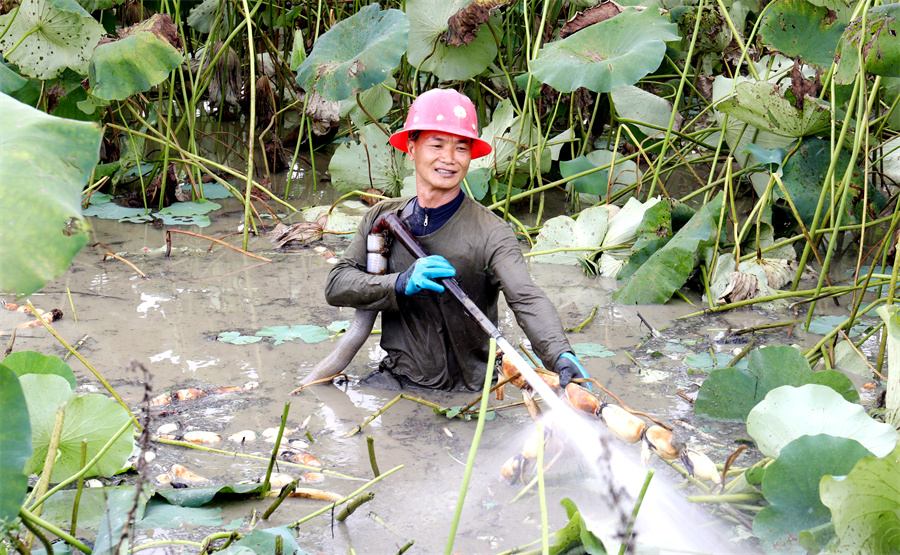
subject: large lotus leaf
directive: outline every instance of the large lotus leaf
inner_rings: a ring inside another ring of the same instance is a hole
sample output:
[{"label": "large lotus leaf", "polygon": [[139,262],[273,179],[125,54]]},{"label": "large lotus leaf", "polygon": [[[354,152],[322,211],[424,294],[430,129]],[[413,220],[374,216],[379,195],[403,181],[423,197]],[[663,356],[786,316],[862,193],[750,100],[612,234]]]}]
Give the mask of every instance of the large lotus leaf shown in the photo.
[{"label": "large lotus leaf", "polygon": [[[566,178],[585,171],[604,166],[609,166],[605,169],[577,178],[568,182],[566,186],[568,194],[573,194],[577,192],[582,203],[589,204],[594,204],[609,193],[611,195],[637,182],[639,177],[639,171],[635,162],[629,160],[621,161],[622,155],[605,149],[598,149],[569,161],[561,161],[559,165],[561,175]],[[615,157],[616,161],[614,168],[611,165]]]},{"label": "large lotus leaf", "polygon": [[69,384],[72,390],[76,388],[76,381],[74,373],[65,361],[54,355],[46,355],[33,351],[21,351],[12,353],[3,359],[3,364],[20,376],[27,374],[51,374],[63,377]]},{"label": "large lotus leaf", "polygon": [[248,484],[235,484],[177,489],[158,490],[154,493],[172,504],[184,507],[200,507],[212,501],[217,495],[221,498],[250,497],[258,497],[263,488],[263,483],[252,483]]},{"label": "large lotus leaf", "polygon": [[[656,128],[638,124],[637,128],[648,137],[657,134],[664,133],[655,128],[667,129],[672,115],[672,104],[667,100],[633,85],[623,85],[614,88],[609,92],[617,115],[619,119],[633,120],[638,122],[652,125]],[[679,130],[683,119],[677,112],[673,124],[673,130]]]},{"label": "large lotus leaf", "polygon": [[766,398],[767,393],[782,386],[801,386],[807,384],[821,384],[849,403],[858,401],[859,397],[850,380],[843,374],[834,370],[812,372],[808,362],[797,349],[789,346],[771,346],[750,352],[748,369],[726,368],[713,371],[703,383],[694,405],[695,411],[711,418],[723,420],[747,420],[753,409]]},{"label": "large lotus leaf", "polygon": [[17,517],[26,493],[28,482],[27,476],[23,471],[25,463],[32,454],[31,432],[26,401],[16,373],[4,364],[0,362],[0,411],[3,415],[4,421],[0,431],[0,497],[0,533],[4,532],[7,524]]},{"label": "large lotus leaf", "polygon": [[[147,30],[131,34],[119,40],[103,44],[97,47],[90,61],[89,74],[92,95],[107,100],[123,100],[133,95],[147,91],[167,78],[171,72],[182,64],[184,57],[169,41],[150,30]],[[152,18],[161,20],[169,17],[157,14]]]},{"label": "large lotus leaf", "polygon": [[766,12],[759,33],[765,43],[789,57],[798,57],[804,62],[825,69],[831,66],[838,42],[846,26],[834,17],[828,18],[828,8],[816,6],[806,0],[781,0],[772,4]]},{"label": "large lotus leaf", "polygon": [[100,128],[91,123],[67,120],[50,116],[0,93],[0,120],[3,128],[0,134],[0,261],[0,294],[28,295],[38,290],[48,281],[63,273],[68,267],[72,259],[89,240],[81,219],[80,194],[98,160],[101,135]]},{"label": "large lotus leaf", "polygon": [[[103,27],[74,0],[23,0],[19,9],[0,17],[0,29],[8,29],[0,40],[0,48],[6,59],[18,65],[21,72],[38,79],[46,80],[57,76],[67,67],[86,75],[91,54],[104,32]],[[16,48],[11,48],[21,41]]]},{"label": "large lotus leaf", "polygon": [[615,302],[629,305],[634,304],[664,303],[670,299],[675,290],[683,286],[692,273],[697,264],[705,254],[706,250],[716,245],[718,229],[717,222],[724,196],[721,192],[711,201],[703,205],[666,245],[652,255],[612,297]]},{"label": "large lotus leaf", "polygon": [[12,69],[0,59],[0,93],[11,95],[20,90],[28,84],[28,80]]},{"label": "large lotus leaf", "polygon": [[[576,220],[564,215],[550,219],[542,226],[531,253],[558,249],[584,247],[599,248],[606,234],[609,218],[609,210],[607,206],[596,206],[582,211]],[[562,252],[534,256],[534,261],[539,262],[561,264],[578,264],[579,259],[588,255],[590,251],[576,251]]]},{"label": "large lotus leaf", "polygon": [[[490,123],[482,129],[480,138],[492,145],[492,151],[489,155],[473,160],[470,165],[470,171],[480,169],[486,169],[499,174],[505,173],[512,162],[516,152],[534,147],[540,137],[531,121],[515,115],[512,103],[508,100],[503,100],[497,106],[493,113]],[[544,151],[544,160],[540,160],[542,172],[550,168],[550,157],[553,147],[548,146]],[[515,159],[518,166],[528,164],[532,156],[520,155]],[[555,137],[548,145],[557,140]]]},{"label": "large lotus leaf", "polygon": [[876,456],[884,456],[892,451],[897,443],[898,433],[889,425],[878,422],[868,416],[862,406],[849,402],[831,388],[811,383],[800,387],[784,386],[769,391],[764,400],[752,409],[747,419],[747,431],[754,439],[764,456],[777,457],[784,446],[800,436],[824,433],[837,437],[845,437],[857,440]]},{"label": "large lotus leaf", "polygon": [[859,461],[845,478],[824,477],[820,483],[820,493],[822,501],[830,510],[842,551],[850,553],[900,553],[900,490],[897,486],[900,482],[900,445],[884,458],[867,457]]},{"label": "large lotus leaf", "polygon": [[388,196],[397,196],[404,178],[413,173],[406,154],[390,146],[387,137],[376,124],[372,124],[358,131],[362,138],[357,142],[345,142],[336,147],[335,152],[329,163],[329,169],[334,187],[340,192],[347,193],[356,190],[365,190],[371,187],[384,191]]},{"label": "large lotus leaf", "polygon": [[403,11],[393,9],[381,10],[377,3],[366,6],[350,17],[339,22],[317,40],[311,53],[298,69],[297,82],[307,91],[315,91],[328,100],[335,101],[344,100],[383,82],[398,65],[401,57],[405,52],[410,23]]},{"label": "large lotus leaf", "polygon": [[838,44],[837,55],[837,67],[835,71],[835,81],[839,84],[849,84],[855,79],[859,71],[860,61],[858,48],[862,47],[862,69],[868,74],[896,77],[900,76],[900,43],[897,39],[900,28],[900,4],[888,4],[869,8],[865,16],[865,29],[862,16],[852,21],[846,28]]},{"label": "large lotus leaf", "polygon": [[659,67],[665,53],[666,41],[678,40],[677,26],[672,23],[653,6],[640,12],[630,7],[614,17],[588,27],[564,39],[545,44],[531,65],[531,71],[535,78],[559,91],[569,93],[581,87],[597,92],[610,92],[614,86],[632,85]]},{"label": "large lotus leaf", "polygon": [[105,507],[93,548],[93,553],[104,554],[122,553],[127,550],[117,548],[122,542],[123,536],[127,535],[125,529],[129,522],[139,521],[143,517],[147,501],[152,494],[144,488],[141,493],[140,497],[136,499],[136,493],[132,488],[124,487],[118,487],[112,489],[104,499],[103,503]]},{"label": "large lotus leaf", "polygon": [[[783,166],[782,181],[805,225],[810,227],[820,197],[824,179],[832,157],[831,145],[827,139],[809,138],[801,144]],[[863,175],[859,168],[855,168],[850,177],[851,187],[856,193],[849,199],[851,203],[845,218],[849,215],[856,221],[861,217],[863,205]],[[878,211],[885,206],[886,198],[870,183],[867,202]],[[849,154],[841,148],[835,167],[836,179],[841,179],[845,172],[849,163]],[[831,191],[826,191],[825,203],[827,207],[831,202]],[[775,188],[775,198],[784,198],[780,188]]]},{"label": "large lotus leaf", "polygon": [[[59,444],[59,450],[50,481],[59,482],[81,470],[81,451],[82,439],[87,440],[87,459],[91,460],[111,438],[115,432],[130,420],[131,416],[120,404],[100,394],[90,394],[76,398],[65,378],[54,375],[27,374],[19,379],[29,403],[29,416],[31,421],[34,452],[25,465],[25,472],[34,473],[41,471],[47,454],[57,409],[61,404],[65,403],[65,418]],[[130,431],[126,431],[113,444],[103,457],[89,470],[87,475],[111,476],[122,467],[133,449],[134,439]]]},{"label": "large lotus leaf", "polygon": [[798,110],[786,97],[778,85],[763,81],[757,82],[743,82],[736,85],[732,96],[716,105],[718,110],[732,117],[774,134],[796,138],[814,134],[828,128],[831,116],[829,105],[811,97],[805,98],[802,110]]},{"label": "large lotus leaf", "polygon": [[646,209],[641,216],[641,221],[635,230],[635,237],[634,242],[627,257],[627,263],[614,275],[618,279],[623,280],[627,279],[647,261],[652,254],[662,248],[672,237],[673,201],[669,199],[661,199],[660,201]]},{"label": "large lotus leaf", "polygon": [[[393,105],[393,101],[389,89],[384,86],[375,86],[361,93],[357,96],[341,101],[340,117],[343,118],[349,115],[350,119],[358,129],[374,121],[378,121],[388,113]],[[388,76],[384,84],[392,89],[396,86],[396,81],[392,76]]]},{"label": "large lotus leaf", "polygon": [[822,504],[819,495],[819,485],[824,475],[847,475],[857,462],[871,453],[856,440],[824,434],[799,437],[784,447],[776,460],[766,468],[761,485],[762,491],[770,505],[757,514],[753,522],[753,530],[755,535],[765,540],[778,541],[786,540],[786,534],[793,534],[828,522],[831,516],[828,508]]},{"label": "large lotus leaf", "polygon": [[406,0],[406,11],[410,23],[407,60],[414,67],[432,73],[442,80],[467,80],[483,72],[497,55],[497,47],[493,36],[482,24],[481,31],[473,41],[464,46],[448,46],[440,38],[449,28],[448,20],[453,15],[470,4],[474,0]]}]

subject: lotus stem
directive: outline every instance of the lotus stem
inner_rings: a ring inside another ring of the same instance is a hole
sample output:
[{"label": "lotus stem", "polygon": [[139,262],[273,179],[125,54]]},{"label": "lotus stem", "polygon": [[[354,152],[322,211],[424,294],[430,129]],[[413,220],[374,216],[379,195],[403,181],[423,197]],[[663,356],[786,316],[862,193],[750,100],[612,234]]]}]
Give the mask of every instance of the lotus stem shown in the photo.
[{"label": "lotus stem", "polygon": [[378,467],[374,449],[374,439],[371,435],[366,437],[369,457],[370,463],[375,477],[378,477],[380,474]]},{"label": "lotus stem", "polygon": [[77,316],[72,297],[71,292],[68,286],[66,286],[66,290],[68,299],[70,304],[70,307],[72,311],[73,320],[76,324],[78,321]]},{"label": "lotus stem", "polygon": [[297,486],[299,482],[299,478],[294,480],[289,484],[287,486],[283,487],[278,496],[260,517],[260,518],[264,520],[268,519],[271,515]]},{"label": "lotus stem", "polygon": [[[78,477],[78,482],[72,510],[70,533],[75,536],[80,501],[83,490],[84,483],[84,479],[83,475]],[[86,469],[87,439],[82,439],[81,446],[81,452],[80,469]]]},{"label": "lotus stem", "polygon": [[631,537],[636,519],[645,495],[655,471],[651,469],[648,472],[641,489],[623,535],[622,543],[620,546],[619,555],[624,555],[626,549],[631,543]]},{"label": "lotus stem", "polygon": [[576,332],[574,333],[580,332],[594,319],[597,313],[599,305],[595,304],[592,309],[589,315],[585,320],[575,327],[564,330],[565,332],[569,333]]},{"label": "lotus stem", "polygon": [[346,439],[360,432],[365,427],[403,398],[412,401],[425,405],[442,414],[446,413],[449,409],[420,398],[405,394],[399,394],[387,403],[379,410],[350,432],[343,436],[342,439]]},{"label": "lotus stem", "polygon": [[[35,487],[34,495],[39,498],[43,497],[48,488],[55,462],[59,446],[59,442],[65,419],[66,403],[62,403],[57,409],[43,468],[36,489]],[[42,504],[31,504],[31,509],[37,517],[41,516]],[[33,540],[26,538],[26,544],[31,545]]]},{"label": "lotus stem", "polygon": [[486,366],[484,383],[477,425],[470,449],[465,471],[458,498],[445,550],[445,555],[451,555],[453,546],[467,491],[476,455],[484,427],[485,417],[487,413],[489,394],[491,387],[491,380],[494,370],[496,351],[496,339],[491,337],[489,347],[489,356]]},{"label": "lotus stem", "polygon": [[270,480],[276,457],[281,445],[281,441],[288,417],[290,406],[290,402],[286,402],[284,407],[280,425],[275,441],[272,454],[269,459],[269,462],[259,499],[264,499],[270,488]]},{"label": "lotus stem", "polygon": [[356,497],[348,503],[340,513],[336,516],[335,520],[342,522],[345,520],[363,504],[374,499],[374,492],[367,492]]},{"label": "lotus stem", "polygon": [[221,240],[195,233],[182,230],[172,229],[166,229],[166,238],[167,250],[166,255],[168,258],[171,247],[170,233],[178,233],[197,237],[212,241],[212,242],[220,244],[247,256],[265,262],[271,262],[270,259],[253,254],[247,251],[229,244]]},{"label": "lotus stem", "polygon": [[22,506],[19,510],[19,517],[24,521],[28,520],[29,524],[39,526],[46,530],[83,552],[89,555],[92,553],[92,550],[72,535],[60,528],[54,524],[42,519]]}]

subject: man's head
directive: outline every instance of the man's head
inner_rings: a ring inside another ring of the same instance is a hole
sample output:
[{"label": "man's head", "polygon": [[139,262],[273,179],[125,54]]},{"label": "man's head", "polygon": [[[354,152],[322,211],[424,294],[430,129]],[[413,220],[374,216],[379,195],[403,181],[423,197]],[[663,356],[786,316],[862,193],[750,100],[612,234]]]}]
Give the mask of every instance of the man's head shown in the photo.
[{"label": "man's head", "polygon": [[468,139],[473,159],[489,154],[492,150],[490,144],[478,138],[478,122],[474,105],[468,97],[451,89],[432,89],[418,96],[410,108],[403,130],[393,134],[390,138],[390,144],[404,152],[409,152],[409,139],[417,140],[416,136],[409,136],[426,131],[437,131]]}]

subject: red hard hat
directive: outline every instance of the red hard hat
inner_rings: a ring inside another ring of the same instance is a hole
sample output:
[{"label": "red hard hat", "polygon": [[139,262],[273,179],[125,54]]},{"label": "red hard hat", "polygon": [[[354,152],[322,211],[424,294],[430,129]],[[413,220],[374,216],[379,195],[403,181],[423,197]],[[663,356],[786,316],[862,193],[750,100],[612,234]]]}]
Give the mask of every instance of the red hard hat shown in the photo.
[{"label": "red hard hat", "polygon": [[490,154],[492,150],[491,145],[478,137],[478,127],[477,116],[473,102],[466,96],[451,89],[432,89],[418,96],[410,108],[403,130],[393,134],[390,138],[390,144],[401,151],[408,152],[407,145],[409,131],[441,131],[468,138],[472,140],[471,158],[475,159]]}]

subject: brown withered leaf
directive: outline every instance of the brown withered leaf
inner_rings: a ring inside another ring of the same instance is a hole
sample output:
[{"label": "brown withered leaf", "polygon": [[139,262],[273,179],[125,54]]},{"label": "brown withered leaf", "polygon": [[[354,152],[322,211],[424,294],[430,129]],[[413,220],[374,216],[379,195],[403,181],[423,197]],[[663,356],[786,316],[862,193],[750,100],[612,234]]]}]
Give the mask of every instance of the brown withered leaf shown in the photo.
[{"label": "brown withered leaf", "polygon": [[384,192],[375,188],[370,188],[363,192],[368,194],[360,194],[360,200],[370,206],[373,206],[378,203],[382,199],[377,196],[372,195],[377,195],[384,196]]},{"label": "brown withered leaf", "polygon": [[267,234],[270,240],[277,248],[281,248],[287,243],[295,241],[305,244],[318,239],[322,237],[323,232],[321,226],[313,222],[301,222],[289,226],[279,223]]},{"label": "brown withered leaf", "polygon": [[814,79],[808,80],[803,76],[800,65],[799,58],[794,60],[794,65],[791,71],[791,91],[794,95],[796,99],[794,105],[798,110],[803,110],[804,101],[806,97],[817,97],[822,87],[820,78],[822,72],[817,67]]},{"label": "brown withered leaf", "polygon": [[577,14],[564,25],[560,31],[560,38],[565,38],[576,32],[589,26],[609,19],[619,14],[623,10],[622,6],[611,0],[610,0],[593,7],[588,8]]},{"label": "brown withered leaf", "polygon": [[449,28],[441,37],[444,43],[450,46],[461,46],[466,45],[473,41],[477,36],[478,27],[489,20],[491,13],[496,9],[513,4],[517,0],[476,0],[460,10],[448,19]]},{"label": "brown withered leaf", "polygon": [[62,98],[66,95],[66,91],[60,82],[58,82],[48,89],[46,94],[47,102],[47,113],[52,113],[56,108],[61,98]]},{"label": "brown withered leaf", "polygon": [[151,32],[161,39],[166,41],[181,52],[183,52],[183,44],[176,25],[173,22],[169,14],[156,14],[148,19],[132,26],[118,31],[119,38],[124,38],[128,36],[143,32]]}]

